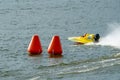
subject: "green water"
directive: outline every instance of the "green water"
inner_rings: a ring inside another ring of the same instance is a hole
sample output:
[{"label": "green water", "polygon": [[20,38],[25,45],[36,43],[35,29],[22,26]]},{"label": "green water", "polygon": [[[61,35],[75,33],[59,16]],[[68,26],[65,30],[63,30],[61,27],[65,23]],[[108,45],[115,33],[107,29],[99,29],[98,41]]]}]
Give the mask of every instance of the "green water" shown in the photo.
[{"label": "green water", "polygon": [[[109,24],[117,23],[119,27],[120,19],[120,0],[0,0],[0,80],[120,80],[120,48],[117,48],[110,45],[103,45],[103,43],[96,45],[79,45],[77,46],[73,45],[73,42],[67,40],[68,37],[81,35],[87,32],[90,33],[99,33],[101,36],[101,38],[107,35],[109,31]],[[47,51],[48,46],[51,40],[53,35],[59,35],[62,44],[63,52],[63,57],[59,58],[49,58]],[[31,39],[34,34],[38,34],[40,38],[43,50],[42,55],[35,57],[28,56],[27,48]],[[117,28],[115,25],[112,27]],[[114,40],[111,41],[115,42]]]}]

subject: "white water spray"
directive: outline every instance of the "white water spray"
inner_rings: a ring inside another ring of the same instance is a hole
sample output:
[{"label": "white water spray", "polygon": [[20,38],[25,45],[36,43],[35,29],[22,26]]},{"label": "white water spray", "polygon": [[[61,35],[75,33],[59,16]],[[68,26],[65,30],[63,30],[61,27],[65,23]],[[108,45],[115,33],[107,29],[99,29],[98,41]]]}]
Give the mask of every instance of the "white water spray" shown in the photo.
[{"label": "white water spray", "polygon": [[110,27],[108,28],[109,32],[105,37],[101,38],[99,45],[110,46],[117,47],[115,48],[120,48],[120,24],[116,23],[112,24],[107,25]]}]

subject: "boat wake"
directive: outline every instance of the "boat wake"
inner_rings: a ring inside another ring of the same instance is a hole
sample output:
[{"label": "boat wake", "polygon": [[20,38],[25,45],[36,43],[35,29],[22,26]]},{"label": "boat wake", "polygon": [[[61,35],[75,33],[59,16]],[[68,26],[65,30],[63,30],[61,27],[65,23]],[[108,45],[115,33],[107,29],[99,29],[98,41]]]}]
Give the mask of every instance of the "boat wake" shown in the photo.
[{"label": "boat wake", "polygon": [[[40,72],[39,70],[38,73],[33,75],[32,77],[27,80],[46,80],[51,79],[55,78],[53,79],[58,79],[64,77],[66,75],[72,74],[72,75],[87,73],[92,73],[96,72],[95,73],[102,70],[106,70],[103,68],[110,69],[108,68],[113,67],[117,65],[120,65],[120,53],[116,53],[118,54],[115,54],[110,57],[106,57],[105,59],[101,57],[100,59],[91,59],[79,61],[75,61],[68,63],[63,63],[52,66],[44,66],[44,68],[40,69],[42,68],[39,68]],[[47,75],[48,77],[45,76]]]},{"label": "boat wake", "polygon": [[80,64],[67,68],[64,69],[57,74],[59,75],[63,75],[72,74],[76,74],[89,72],[93,71],[92,72],[97,70],[109,67],[119,64],[118,65],[120,64],[120,58],[110,58],[108,59],[98,61],[88,62],[85,64],[84,62],[82,65]]},{"label": "boat wake", "polygon": [[102,45],[104,45],[113,46],[117,48],[120,48],[120,24],[116,23],[112,24],[110,24],[108,29],[109,31],[108,35],[107,35],[100,40],[100,43],[97,44]]},{"label": "boat wake", "polygon": [[109,33],[107,34],[103,37],[101,37],[100,42],[96,44],[94,43],[86,44],[89,45],[98,45],[107,46],[111,46],[116,48],[120,48],[120,24],[116,23],[112,23],[114,24],[109,24],[108,27],[107,32]]}]

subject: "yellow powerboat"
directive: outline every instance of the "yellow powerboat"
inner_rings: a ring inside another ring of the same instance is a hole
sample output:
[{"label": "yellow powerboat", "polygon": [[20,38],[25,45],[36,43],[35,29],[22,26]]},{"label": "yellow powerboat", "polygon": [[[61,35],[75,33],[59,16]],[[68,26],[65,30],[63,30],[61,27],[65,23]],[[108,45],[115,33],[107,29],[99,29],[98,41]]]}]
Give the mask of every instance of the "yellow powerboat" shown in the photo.
[{"label": "yellow powerboat", "polygon": [[68,40],[72,41],[78,44],[85,44],[95,42],[99,42],[100,37],[99,34],[91,34],[87,33],[82,36],[74,37],[68,37]]}]

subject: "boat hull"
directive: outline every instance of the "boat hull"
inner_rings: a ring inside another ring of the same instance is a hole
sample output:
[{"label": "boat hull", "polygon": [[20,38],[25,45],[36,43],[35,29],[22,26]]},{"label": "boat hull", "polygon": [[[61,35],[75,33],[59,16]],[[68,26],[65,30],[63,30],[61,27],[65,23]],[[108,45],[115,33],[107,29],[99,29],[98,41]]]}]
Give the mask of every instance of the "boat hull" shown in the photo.
[{"label": "boat hull", "polygon": [[94,39],[95,35],[93,34],[86,34],[85,36],[81,36],[73,37],[68,37],[68,41],[69,40],[76,43],[80,44],[84,44],[91,43],[95,41]]}]

